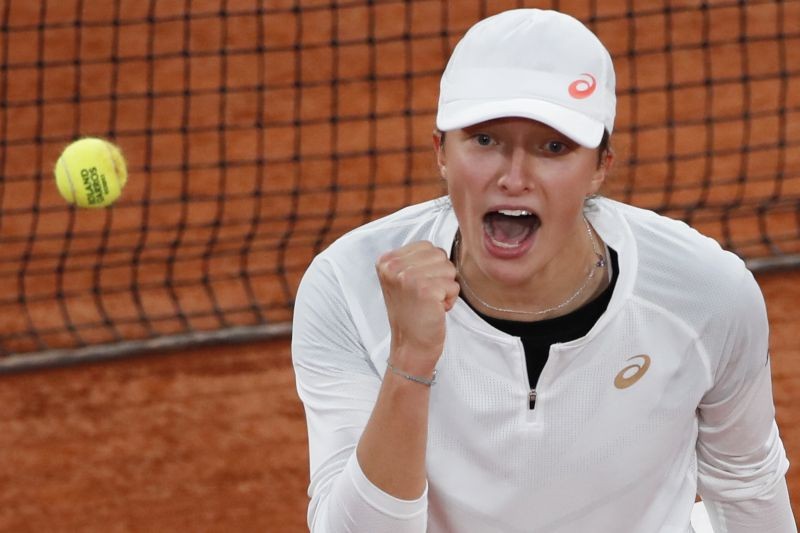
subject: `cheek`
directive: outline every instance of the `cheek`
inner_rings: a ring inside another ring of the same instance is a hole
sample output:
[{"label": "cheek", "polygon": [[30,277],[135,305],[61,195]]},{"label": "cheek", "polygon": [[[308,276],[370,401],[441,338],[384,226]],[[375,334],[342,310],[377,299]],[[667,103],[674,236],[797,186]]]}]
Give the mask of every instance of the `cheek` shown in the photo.
[{"label": "cheek", "polygon": [[584,162],[578,162],[570,165],[561,165],[555,164],[540,173],[542,187],[552,191],[553,195],[566,198],[575,197],[581,200],[587,196],[597,191],[603,179],[598,180],[598,169]]},{"label": "cheek", "polygon": [[487,177],[492,175],[487,167],[486,162],[479,159],[460,156],[449,159],[446,171],[446,179],[449,193],[453,195],[466,199],[474,195],[482,194],[489,180]]},{"label": "cheek", "polygon": [[448,171],[446,181],[448,195],[457,213],[462,212],[470,203],[469,180],[459,173],[451,171]]}]

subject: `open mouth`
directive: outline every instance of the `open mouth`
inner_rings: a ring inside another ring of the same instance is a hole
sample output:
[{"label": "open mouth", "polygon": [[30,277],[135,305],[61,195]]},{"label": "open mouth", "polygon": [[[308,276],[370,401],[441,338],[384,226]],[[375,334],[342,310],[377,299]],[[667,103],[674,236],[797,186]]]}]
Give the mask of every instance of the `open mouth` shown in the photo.
[{"label": "open mouth", "polygon": [[483,222],[484,230],[495,246],[510,249],[519,247],[541,226],[541,220],[537,215],[529,211],[518,209],[502,209],[497,211],[490,212],[484,215]]}]

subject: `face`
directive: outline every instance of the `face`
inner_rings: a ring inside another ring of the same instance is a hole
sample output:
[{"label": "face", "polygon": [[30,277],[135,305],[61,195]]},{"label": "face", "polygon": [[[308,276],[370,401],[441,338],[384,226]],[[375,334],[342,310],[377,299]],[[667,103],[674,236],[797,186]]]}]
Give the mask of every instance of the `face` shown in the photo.
[{"label": "face", "polygon": [[471,284],[481,284],[484,290],[507,291],[534,286],[538,282],[558,283],[562,273],[584,269],[587,256],[587,234],[583,219],[583,205],[587,196],[598,191],[612,162],[610,151],[598,164],[598,150],[583,147],[546,125],[529,119],[506,118],[486,122],[460,130],[448,131],[443,145],[436,134],[434,144],[441,174],[445,180],[461,232],[460,268]]}]

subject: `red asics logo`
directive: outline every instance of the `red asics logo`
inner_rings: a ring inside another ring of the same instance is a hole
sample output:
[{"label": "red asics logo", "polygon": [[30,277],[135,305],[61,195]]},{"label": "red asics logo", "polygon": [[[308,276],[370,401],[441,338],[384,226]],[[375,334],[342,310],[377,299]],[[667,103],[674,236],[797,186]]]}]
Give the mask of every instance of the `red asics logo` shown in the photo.
[{"label": "red asics logo", "polygon": [[572,82],[569,86],[568,91],[571,96],[576,99],[583,99],[589,97],[596,90],[596,79],[590,74],[585,73],[581,74],[587,78],[580,78]]}]

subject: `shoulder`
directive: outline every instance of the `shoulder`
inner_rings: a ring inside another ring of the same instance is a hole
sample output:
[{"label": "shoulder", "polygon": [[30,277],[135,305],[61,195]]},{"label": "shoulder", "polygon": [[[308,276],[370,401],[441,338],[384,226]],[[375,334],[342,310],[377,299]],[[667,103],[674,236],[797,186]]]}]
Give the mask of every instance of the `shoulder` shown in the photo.
[{"label": "shoulder", "polygon": [[743,320],[754,320],[761,323],[761,318],[765,313],[763,299],[759,286],[742,259],[735,254],[723,249],[716,240],[702,234],[684,222],[667,217],[651,211],[604,199],[604,206],[617,214],[616,219],[627,228],[626,250],[618,251],[621,255],[627,253],[635,255],[635,260],[627,263],[635,273],[632,289],[635,296],[663,309],[698,333],[712,329],[720,333]]},{"label": "shoulder", "polygon": [[722,248],[716,240],[701,233],[683,221],[661,215],[653,211],[615,202],[614,207],[627,222],[637,250],[639,274],[655,282],[665,283],[678,282],[679,286],[690,290],[703,292],[738,286],[747,274],[747,269],[743,260],[735,254]]},{"label": "shoulder", "polygon": [[[717,380],[721,370],[734,361],[741,369],[756,369],[763,365],[768,343],[768,325],[765,303],[758,283],[741,258],[723,248],[713,239],[702,234],[685,223],[654,212],[611,201],[607,206],[617,213],[617,220],[627,228],[629,249],[617,252],[633,254],[636,260],[628,263],[634,272],[632,294],[636,300],[659,309],[664,318],[682,324],[681,329],[691,333],[692,342],[698,342],[709,359],[709,366]],[[625,274],[621,265],[620,277]]]}]

